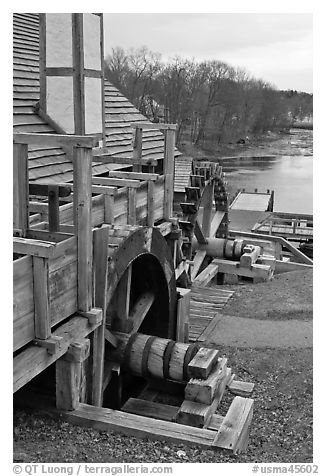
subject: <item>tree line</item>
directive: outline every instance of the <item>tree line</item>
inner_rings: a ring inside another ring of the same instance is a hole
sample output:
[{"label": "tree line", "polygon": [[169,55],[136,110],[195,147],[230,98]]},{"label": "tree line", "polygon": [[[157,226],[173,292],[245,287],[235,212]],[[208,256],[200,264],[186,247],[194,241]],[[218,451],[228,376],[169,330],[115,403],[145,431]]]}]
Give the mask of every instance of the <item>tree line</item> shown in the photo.
[{"label": "tree line", "polygon": [[294,91],[281,91],[265,81],[252,77],[246,70],[234,67],[222,61],[212,60],[199,62],[192,60],[176,57],[166,62],[162,62],[160,54],[150,51],[147,47],[125,50],[120,47],[115,47],[105,60],[105,75],[142,113],[154,122],[169,122],[178,124],[177,137],[177,144],[189,139],[193,144],[207,148],[216,144],[235,141],[248,136],[261,134],[267,131],[275,131],[288,130],[294,121],[300,121],[312,115],[312,94]]}]

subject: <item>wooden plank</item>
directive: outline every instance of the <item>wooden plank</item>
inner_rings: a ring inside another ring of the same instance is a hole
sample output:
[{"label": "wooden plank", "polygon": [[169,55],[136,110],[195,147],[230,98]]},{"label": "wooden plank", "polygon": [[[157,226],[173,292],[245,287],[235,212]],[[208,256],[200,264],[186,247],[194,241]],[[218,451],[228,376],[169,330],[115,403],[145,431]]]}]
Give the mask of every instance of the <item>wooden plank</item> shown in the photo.
[{"label": "wooden plank", "polygon": [[28,179],[28,150],[27,145],[14,143],[13,148],[13,227],[22,230],[22,234],[24,237],[29,225],[29,202]]},{"label": "wooden plank", "polygon": [[179,407],[174,406],[141,399],[137,398],[129,398],[120,410],[132,414],[140,415],[146,417],[148,417],[165,421],[176,421],[176,417]]},{"label": "wooden plank", "polygon": [[211,224],[212,218],[213,203],[214,197],[214,183],[210,183],[205,189],[201,200],[201,207],[203,206],[202,230],[203,234],[205,237],[209,237],[210,235]]},{"label": "wooden plank", "polygon": [[214,261],[210,264],[197,276],[193,282],[193,286],[204,286],[208,284],[219,271],[219,265]]},{"label": "wooden plank", "polygon": [[[210,324],[206,327],[203,332],[198,339],[199,342],[203,342],[214,332],[216,325],[217,327],[218,321],[217,316],[212,319]],[[218,312],[216,312],[216,315],[218,315]]]},{"label": "wooden plank", "polygon": [[[60,232],[50,232],[46,230],[42,229],[36,229],[36,226],[41,224],[35,224],[35,228],[31,229],[28,229],[26,233],[28,239],[31,240],[38,240],[46,242],[54,242],[52,243],[57,244],[60,242],[68,240],[72,237],[72,233]],[[54,245],[54,253],[56,253],[56,248]]]},{"label": "wooden plank", "polygon": [[228,388],[233,394],[244,397],[247,397],[252,394],[255,384],[251,382],[245,382],[241,381],[233,380],[232,381],[228,386]]},{"label": "wooden plank", "polygon": [[42,241],[35,239],[31,239],[15,237],[13,239],[13,253],[28,255],[45,258],[53,257],[55,250],[55,244],[50,242]]},{"label": "wooden plank", "polygon": [[219,351],[214,349],[205,348],[201,348],[188,365],[188,371],[191,378],[200,379],[207,379],[212,369],[217,362],[218,356]]},{"label": "wooden plank", "polygon": [[92,169],[92,161],[91,150],[86,148],[75,147],[73,151],[74,161],[74,182],[75,186],[74,193],[74,226],[75,224],[78,243],[77,247],[78,259],[78,307],[80,311],[89,311],[92,305],[92,225],[91,220],[92,206],[91,191]]},{"label": "wooden plank", "polygon": [[147,292],[138,298],[131,311],[127,320],[127,328],[129,333],[132,329],[132,332],[137,332],[146,316],[150,309],[154,301],[155,297],[153,293]]},{"label": "wooden plank", "polygon": [[214,446],[231,450],[235,453],[245,450],[248,438],[249,428],[253,413],[253,405],[254,401],[252,399],[248,399],[236,396],[232,402],[230,407],[223,421],[214,441]]},{"label": "wooden plank", "polygon": [[75,341],[85,337],[98,327],[98,324],[90,325],[87,319],[77,315],[69,320],[69,321],[56,329],[55,336],[62,338],[61,343],[56,353],[52,355],[49,354],[45,348],[30,346],[15,357],[13,367],[14,371],[13,386],[13,391],[16,391],[27,383],[33,378],[53,363],[66,352],[70,344]]},{"label": "wooden plank", "polygon": [[124,273],[117,286],[116,299],[116,303],[115,303],[117,315],[114,324],[114,330],[116,330],[124,332],[128,317],[129,317],[130,301],[131,280],[132,276],[132,266],[129,266]]},{"label": "wooden plank", "polygon": [[83,147],[90,148],[98,146],[99,139],[96,137],[90,135],[86,136],[82,135],[71,135],[53,134],[49,134],[41,133],[43,134],[23,133],[14,133],[13,138],[14,144],[30,144],[37,145],[56,146],[79,147]]},{"label": "wooden plank", "polygon": [[100,431],[117,431],[124,434],[144,438],[163,440],[175,443],[184,443],[210,449],[217,433],[210,430],[194,428],[172,422],[166,422],[159,420],[155,421],[155,425],[153,425],[153,419],[137,415],[133,415],[119,411],[105,408],[99,408],[84,404],[80,404],[76,410],[69,412],[62,412],[63,418],[72,423],[82,426],[90,427]]},{"label": "wooden plank", "polygon": [[49,260],[42,257],[33,256],[33,270],[34,292],[34,298],[35,314],[34,318],[35,338],[40,339],[48,339],[51,335],[51,325],[49,301]]},{"label": "wooden plank", "polygon": [[93,177],[92,182],[96,185],[102,185],[118,187],[122,187],[139,188],[141,184],[141,181],[137,180],[131,180],[119,178]]}]

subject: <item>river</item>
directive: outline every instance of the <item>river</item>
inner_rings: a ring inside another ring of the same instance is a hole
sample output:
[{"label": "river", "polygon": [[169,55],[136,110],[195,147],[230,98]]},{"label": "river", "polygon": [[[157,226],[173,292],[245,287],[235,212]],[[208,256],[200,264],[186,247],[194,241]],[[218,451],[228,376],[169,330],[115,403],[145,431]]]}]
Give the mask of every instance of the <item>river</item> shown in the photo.
[{"label": "river", "polygon": [[[234,195],[237,190],[245,188],[248,192],[256,190],[264,192],[268,189],[275,190],[274,211],[293,213],[300,213],[313,214],[313,131],[294,129],[289,134],[280,136],[280,138],[251,149],[247,147],[243,154],[238,153],[242,158],[224,160],[221,163],[226,174],[230,196]],[[264,155],[269,156],[263,159]]]}]

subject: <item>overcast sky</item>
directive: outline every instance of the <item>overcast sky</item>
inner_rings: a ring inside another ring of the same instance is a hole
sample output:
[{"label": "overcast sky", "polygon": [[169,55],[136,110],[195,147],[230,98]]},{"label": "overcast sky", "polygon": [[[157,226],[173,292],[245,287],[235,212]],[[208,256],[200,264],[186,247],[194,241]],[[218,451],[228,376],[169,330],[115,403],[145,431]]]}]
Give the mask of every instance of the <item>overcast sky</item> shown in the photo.
[{"label": "overcast sky", "polygon": [[119,45],[126,49],[146,45],[150,50],[161,53],[164,60],[177,55],[198,60],[215,59],[224,61],[234,66],[244,67],[255,77],[271,83],[281,89],[294,89],[312,93],[312,14],[306,13],[111,13],[104,15],[105,39],[105,54],[109,53],[112,47]]}]

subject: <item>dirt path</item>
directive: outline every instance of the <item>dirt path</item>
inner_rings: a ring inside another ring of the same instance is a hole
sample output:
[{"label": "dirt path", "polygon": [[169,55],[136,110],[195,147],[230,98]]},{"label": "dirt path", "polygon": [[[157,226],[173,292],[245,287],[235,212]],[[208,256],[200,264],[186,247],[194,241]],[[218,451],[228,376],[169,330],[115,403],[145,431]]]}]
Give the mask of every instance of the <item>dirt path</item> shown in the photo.
[{"label": "dirt path", "polygon": [[313,271],[298,271],[276,275],[272,281],[265,283],[227,286],[236,292],[218,316],[218,323],[207,343],[244,348],[260,348],[264,347],[275,348],[296,348],[313,347]]},{"label": "dirt path", "polygon": [[228,346],[258,348],[264,347],[273,348],[295,348],[312,347],[313,341],[313,326],[311,321],[293,320],[295,319],[278,321],[272,320],[265,320],[248,318],[244,318],[237,316],[220,315],[218,317],[218,323],[212,334],[206,343]]}]

